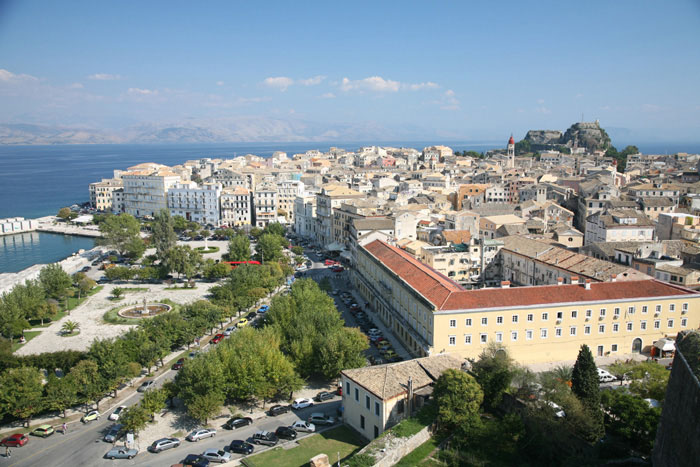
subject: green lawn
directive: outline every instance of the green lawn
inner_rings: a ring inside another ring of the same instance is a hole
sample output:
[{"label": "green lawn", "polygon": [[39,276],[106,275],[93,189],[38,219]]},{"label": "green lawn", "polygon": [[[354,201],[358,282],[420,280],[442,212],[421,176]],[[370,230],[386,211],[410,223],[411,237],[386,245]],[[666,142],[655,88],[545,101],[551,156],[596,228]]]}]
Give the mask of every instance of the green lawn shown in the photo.
[{"label": "green lawn", "polygon": [[290,449],[276,448],[264,453],[249,457],[251,464],[257,467],[296,467],[307,466],[311,458],[321,453],[327,454],[331,463],[338,462],[338,452],[342,461],[361,448],[364,443],[356,433],[343,425],[298,441],[299,446]]},{"label": "green lawn", "polygon": [[[35,337],[41,333],[41,331],[25,331],[24,334],[26,342],[28,342]],[[12,352],[13,352],[20,348],[20,347],[25,344],[20,344],[16,339],[15,341],[12,345]]]},{"label": "green lawn", "polygon": [[61,333],[60,336],[63,337],[71,337],[80,334],[80,330],[79,329],[69,333]]},{"label": "green lawn", "polygon": [[140,318],[125,318],[119,315],[118,316],[118,311],[123,307],[117,307],[108,311],[103,315],[103,319],[106,323],[115,324],[138,324]]},{"label": "green lawn", "polygon": [[435,439],[431,438],[429,440],[422,444],[410,453],[402,458],[399,462],[395,465],[399,467],[407,467],[419,465],[431,454],[438,444]]},{"label": "green lawn", "polygon": [[77,298],[77,290],[73,289],[76,296],[74,297],[68,297],[66,300],[61,302],[61,306],[62,310],[71,310],[75,308],[85,301],[88,297],[93,295],[101,291],[104,287],[103,285],[99,285],[92,289],[85,295],[80,297],[80,299]]}]

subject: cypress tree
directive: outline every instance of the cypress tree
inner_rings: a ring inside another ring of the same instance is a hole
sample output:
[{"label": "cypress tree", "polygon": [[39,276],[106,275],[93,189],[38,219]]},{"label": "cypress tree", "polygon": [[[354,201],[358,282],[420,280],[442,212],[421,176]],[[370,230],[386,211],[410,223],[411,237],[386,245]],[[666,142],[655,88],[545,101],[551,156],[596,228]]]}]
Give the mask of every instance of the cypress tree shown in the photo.
[{"label": "cypress tree", "polygon": [[598,378],[597,370],[592,353],[587,345],[583,344],[580,349],[572,374],[572,390],[582,403],[589,408],[599,409],[600,403],[599,376]]}]

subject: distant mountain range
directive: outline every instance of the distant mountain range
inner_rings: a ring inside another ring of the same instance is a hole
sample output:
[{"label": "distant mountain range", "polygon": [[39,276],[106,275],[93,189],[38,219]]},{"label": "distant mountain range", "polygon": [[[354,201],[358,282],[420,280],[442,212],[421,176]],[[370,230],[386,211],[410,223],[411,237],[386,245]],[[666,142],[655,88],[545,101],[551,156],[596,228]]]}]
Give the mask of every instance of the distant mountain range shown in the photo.
[{"label": "distant mountain range", "polygon": [[244,142],[274,142],[285,141],[292,142],[341,140],[345,141],[392,140],[427,138],[435,137],[434,133],[423,128],[407,127],[389,127],[373,123],[347,124],[323,124],[314,122],[256,117],[242,117],[225,119],[178,122],[158,124],[146,123],[122,129],[110,130],[84,127],[44,125],[23,123],[0,123],[0,145],[96,144],[149,143],[221,143]]}]

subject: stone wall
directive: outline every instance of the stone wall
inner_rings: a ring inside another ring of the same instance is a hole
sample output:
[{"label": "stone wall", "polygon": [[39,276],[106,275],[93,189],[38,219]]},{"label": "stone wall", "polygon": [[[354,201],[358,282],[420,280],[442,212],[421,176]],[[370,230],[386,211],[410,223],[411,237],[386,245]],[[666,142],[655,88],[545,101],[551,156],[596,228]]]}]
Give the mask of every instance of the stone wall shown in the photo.
[{"label": "stone wall", "polygon": [[[660,422],[658,426],[652,457],[653,465],[659,467],[674,467],[698,465],[700,457],[700,383],[692,371],[686,359],[681,352],[681,349],[677,349],[667,390]],[[677,342],[681,339],[679,334]]]},{"label": "stone wall", "polygon": [[375,459],[374,467],[389,467],[395,465],[402,458],[430,439],[431,435],[428,427],[426,427],[414,435],[408,438],[395,437],[391,431],[387,431],[383,436],[374,440],[356,454],[367,454],[372,455]]}]

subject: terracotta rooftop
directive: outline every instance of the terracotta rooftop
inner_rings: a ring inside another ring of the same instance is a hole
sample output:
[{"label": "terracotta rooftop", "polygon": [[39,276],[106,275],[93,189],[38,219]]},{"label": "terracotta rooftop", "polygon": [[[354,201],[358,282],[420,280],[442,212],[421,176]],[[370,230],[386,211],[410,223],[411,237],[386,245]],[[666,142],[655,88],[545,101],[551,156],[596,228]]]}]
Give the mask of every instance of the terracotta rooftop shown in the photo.
[{"label": "terracotta rooftop", "polygon": [[364,247],[368,252],[402,279],[434,305],[439,308],[451,293],[465,290],[460,285],[426,265],[417,260],[407,253],[399,249],[389,245],[379,240],[375,240]]},{"label": "terracotta rooftop", "polygon": [[401,362],[346,370],[341,371],[343,375],[352,380],[382,400],[387,400],[406,393],[409,378],[411,378],[414,390],[420,389],[433,383],[446,369],[460,369],[462,360],[447,354],[438,354],[438,355]]},{"label": "terracotta rooftop", "polygon": [[376,239],[364,247],[374,257],[435,306],[438,311],[493,308],[538,305],[551,305],[559,303],[586,302],[676,296],[682,296],[697,293],[692,290],[666,283],[654,279],[644,280],[591,283],[589,291],[582,285],[576,284],[466,290],[453,281],[412,257],[407,253]]}]

